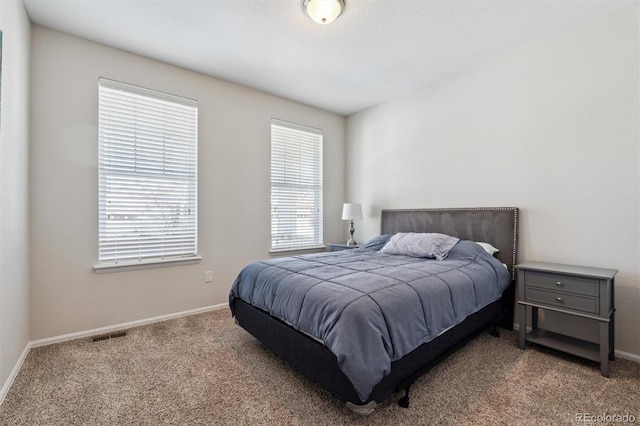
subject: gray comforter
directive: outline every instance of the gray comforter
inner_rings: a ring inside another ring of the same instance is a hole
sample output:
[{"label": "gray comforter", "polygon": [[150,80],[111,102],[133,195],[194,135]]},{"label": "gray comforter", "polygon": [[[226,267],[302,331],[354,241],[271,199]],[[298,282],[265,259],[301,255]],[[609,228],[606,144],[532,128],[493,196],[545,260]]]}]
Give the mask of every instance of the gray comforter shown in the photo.
[{"label": "gray comforter", "polygon": [[366,401],[374,386],[390,371],[391,363],[459,323],[469,315],[496,300],[510,283],[510,277],[504,265],[488,254],[478,245],[469,241],[460,241],[450,251],[447,259],[440,261],[396,255],[381,254],[376,250],[357,249],[266,260],[245,266],[235,281],[230,292],[230,308],[234,312],[233,298],[239,298],[281,320],[298,330],[321,341],[336,356],[339,367],[350,380],[362,401]]}]

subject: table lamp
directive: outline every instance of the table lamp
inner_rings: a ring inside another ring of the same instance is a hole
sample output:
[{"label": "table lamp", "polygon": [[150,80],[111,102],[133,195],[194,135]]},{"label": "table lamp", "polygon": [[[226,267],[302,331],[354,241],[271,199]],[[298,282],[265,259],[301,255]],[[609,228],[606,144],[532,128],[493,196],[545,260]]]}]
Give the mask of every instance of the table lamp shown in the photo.
[{"label": "table lamp", "polygon": [[347,245],[352,246],[358,245],[357,244],[353,237],[355,230],[353,220],[362,220],[362,208],[361,204],[357,203],[344,203],[343,207],[342,216],[342,220],[349,220],[350,222],[349,230],[350,238],[347,243]]}]

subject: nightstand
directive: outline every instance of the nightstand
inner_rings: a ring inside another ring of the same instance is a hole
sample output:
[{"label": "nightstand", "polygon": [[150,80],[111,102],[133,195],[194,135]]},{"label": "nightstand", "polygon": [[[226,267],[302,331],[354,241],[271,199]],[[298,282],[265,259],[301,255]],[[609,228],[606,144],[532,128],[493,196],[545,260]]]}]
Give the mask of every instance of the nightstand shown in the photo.
[{"label": "nightstand", "polygon": [[359,244],[354,246],[348,245],[345,243],[333,243],[329,244],[329,251],[336,251],[347,250],[357,248],[361,247],[360,246]]},{"label": "nightstand", "polygon": [[[618,270],[538,262],[528,262],[515,266],[518,270],[518,286],[519,348],[524,350],[526,341],[542,345],[595,361],[600,363],[602,376],[608,377],[609,360],[614,360],[614,277]],[[595,321],[598,325],[598,343],[583,340],[573,336],[552,332],[538,328],[538,309],[548,310],[565,314],[579,327],[581,323]],[[527,307],[531,308],[531,331],[527,333]]]}]

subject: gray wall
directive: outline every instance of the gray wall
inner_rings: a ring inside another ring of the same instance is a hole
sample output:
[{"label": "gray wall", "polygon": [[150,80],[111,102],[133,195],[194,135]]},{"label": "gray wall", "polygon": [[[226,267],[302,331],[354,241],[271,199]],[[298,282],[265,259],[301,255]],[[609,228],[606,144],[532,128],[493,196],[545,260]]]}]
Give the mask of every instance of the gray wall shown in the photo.
[{"label": "gray wall", "polygon": [[5,384],[17,363],[29,340],[29,315],[28,198],[29,84],[30,23],[21,0],[2,0],[0,4],[0,28],[3,32],[3,43],[1,112],[2,116],[0,134],[0,401],[2,398]]},{"label": "gray wall", "polygon": [[520,238],[520,261],[534,260],[616,268],[617,348],[640,356],[640,258],[639,55],[639,4],[634,4],[563,33],[536,43],[398,99],[389,101],[349,117],[347,123],[347,195],[350,200],[363,203],[365,219],[356,225],[361,241],[378,233],[380,208],[497,206],[516,206],[521,208]]},{"label": "gray wall", "polygon": [[[269,257],[270,237],[270,121],[272,117],[324,129],[325,199],[325,241],[330,242],[344,240],[344,224],[339,220],[344,199],[345,139],[345,118],[303,105],[34,25],[32,33],[31,186],[31,336],[33,340],[158,316],[227,302],[229,289],[240,268],[249,262]],[[199,251],[204,260],[199,264],[103,274],[97,275],[92,269],[97,261],[98,200],[97,149],[98,80],[100,76],[199,100]],[[213,270],[214,283],[204,284],[205,270]]]}]

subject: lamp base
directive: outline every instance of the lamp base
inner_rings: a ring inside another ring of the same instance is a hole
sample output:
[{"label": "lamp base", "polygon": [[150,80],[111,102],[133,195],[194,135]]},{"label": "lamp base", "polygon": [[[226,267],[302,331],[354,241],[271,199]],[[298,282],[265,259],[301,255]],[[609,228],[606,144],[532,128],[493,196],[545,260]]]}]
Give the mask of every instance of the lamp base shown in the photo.
[{"label": "lamp base", "polygon": [[355,231],[353,222],[351,219],[349,229],[350,238],[347,242],[347,245],[350,246],[356,246],[357,244],[353,237]]}]

